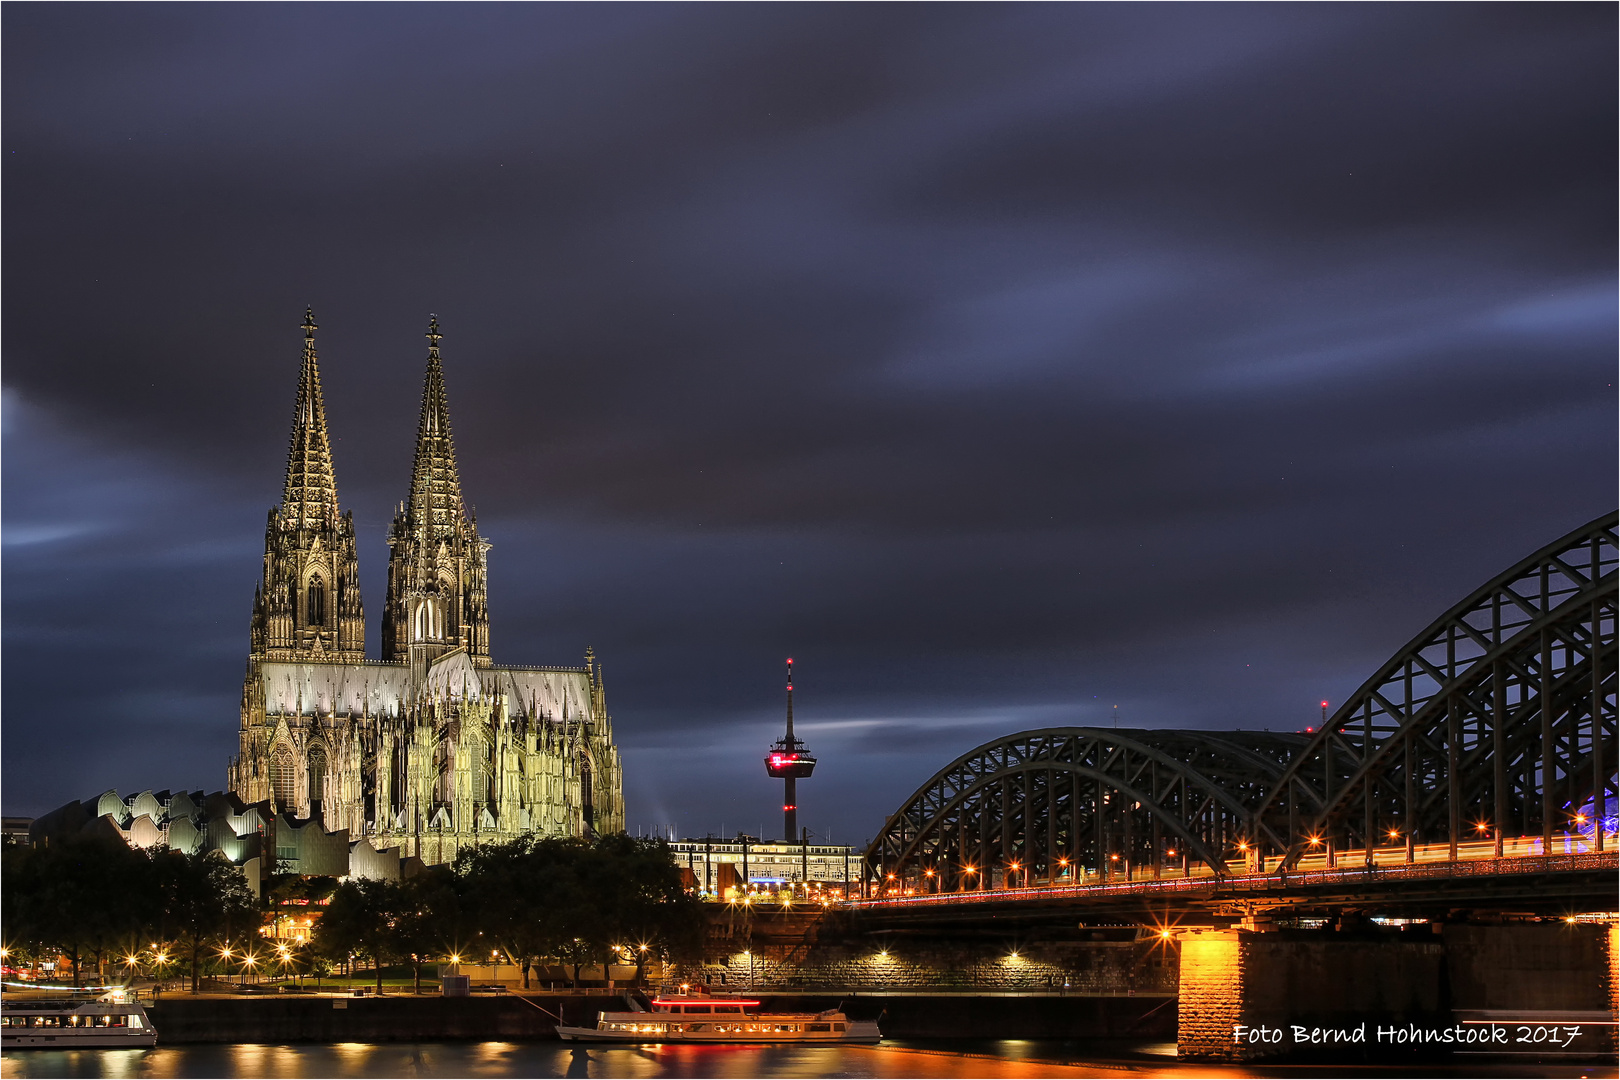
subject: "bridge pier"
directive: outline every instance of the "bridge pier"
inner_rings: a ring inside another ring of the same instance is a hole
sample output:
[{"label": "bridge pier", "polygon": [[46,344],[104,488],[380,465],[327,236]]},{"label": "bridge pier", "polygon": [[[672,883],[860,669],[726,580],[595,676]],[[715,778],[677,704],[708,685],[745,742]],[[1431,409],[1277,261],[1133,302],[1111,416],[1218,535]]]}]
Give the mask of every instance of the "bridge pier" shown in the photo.
[{"label": "bridge pier", "polygon": [[[1281,931],[1209,930],[1181,934],[1177,1056],[1190,1061],[1229,1062],[1308,1055],[1323,1044],[1300,1046],[1295,1028],[1337,1033],[1333,1038],[1372,1040],[1372,1023],[1440,1023],[1444,944],[1437,938],[1422,940],[1407,934],[1371,938],[1356,934]],[[1358,1041],[1335,1042],[1326,1052],[1337,1059],[1360,1056]]]},{"label": "bridge pier", "polygon": [[[1178,1056],[1188,1061],[1239,1062],[1266,1059],[1324,1058],[1342,1062],[1413,1054],[1412,1045],[1379,1041],[1377,1028],[1410,1025],[1442,1031],[1470,1019],[1536,1023],[1539,1018],[1586,1029],[1575,1051],[1592,1055],[1611,1050],[1620,990],[1620,936],[1613,925],[1543,922],[1484,925],[1415,926],[1405,931],[1252,931],[1240,929],[1192,931],[1179,934]],[[1432,1056],[1446,1054],[1450,1045],[1436,1042],[1423,1048]]]}]

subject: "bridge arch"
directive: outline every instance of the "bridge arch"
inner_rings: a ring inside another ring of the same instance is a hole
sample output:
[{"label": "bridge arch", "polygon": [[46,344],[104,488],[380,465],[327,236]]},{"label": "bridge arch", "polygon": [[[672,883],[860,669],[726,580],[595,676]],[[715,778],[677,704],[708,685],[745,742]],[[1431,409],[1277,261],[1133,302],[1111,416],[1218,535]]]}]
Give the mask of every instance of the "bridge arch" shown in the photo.
[{"label": "bridge arch", "polygon": [[1564,536],[1487,582],[1405,645],[1310,735],[1246,731],[1117,730],[1071,727],[1027,731],[984,743],[940,770],[892,815],[865,854],[866,873],[935,889],[983,888],[993,868],[1017,871],[1018,881],[1063,880],[1078,866],[1109,874],[1161,869],[1167,859],[1196,859],[1219,872],[1242,851],[1290,867],[1307,853],[1397,845],[1449,843],[1453,859],[1462,841],[1538,835],[1547,851],[1557,835],[1581,830],[1600,851],[1617,802],[1617,580],[1619,514],[1610,513]]},{"label": "bridge arch", "polygon": [[1393,843],[1457,843],[1473,839],[1540,835],[1545,846],[1568,829],[1606,817],[1614,803],[1617,514],[1610,513],[1564,536],[1487,582],[1411,640],[1346,700],[1289,765],[1256,809],[1256,835],[1292,864],[1308,852],[1333,844],[1365,849]]},{"label": "bridge arch", "polygon": [[888,821],[865,855],[869,874],[944,890],[988,887],[993,874],[1010,875],[1019,882],[1072,880],[1082,869],[1108,877],[1160,872],[1165,864],[1195,860],[1220,869],[1248,835],[1252,804],[1266,795],[1307,739],[1283,733],[1116,730],[1069,727],[1028,731],[987,742],[953,761],[918,789]]}]

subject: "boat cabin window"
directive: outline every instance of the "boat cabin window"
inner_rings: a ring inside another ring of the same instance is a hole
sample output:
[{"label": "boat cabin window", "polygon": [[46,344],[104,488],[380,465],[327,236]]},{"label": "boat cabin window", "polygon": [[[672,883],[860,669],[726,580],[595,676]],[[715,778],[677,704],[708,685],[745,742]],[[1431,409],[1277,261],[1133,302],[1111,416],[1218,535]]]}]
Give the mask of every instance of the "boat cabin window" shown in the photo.
[{"label": "boat cabin window", "polygon": [[828,1023],[811,1023],[807,1025],[806,1030],[812,1032],[831,1032],[831,1025]]},{"label": "boat cabin window", "polygon": [[729,1006],[723,1005],[713,1007],[713,1011],[719,1013],[729,1013],[733,1014],[742,1012],[741,1007],[733,1005]]},{"label": "boat cabin window", "polygon": [[834,1025],[834,1031],[842,1033],[846,1031],[846,1025],[842,1023],[838,1023]]}]

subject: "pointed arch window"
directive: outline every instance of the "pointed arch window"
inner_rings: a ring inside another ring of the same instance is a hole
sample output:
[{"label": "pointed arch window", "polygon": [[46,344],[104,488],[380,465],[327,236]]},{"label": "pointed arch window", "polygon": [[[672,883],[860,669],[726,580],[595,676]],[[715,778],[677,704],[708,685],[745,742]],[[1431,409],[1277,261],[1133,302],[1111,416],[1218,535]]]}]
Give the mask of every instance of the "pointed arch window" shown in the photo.
[{"label": "pointed arch window", "polygon": [[279,747],[271,753],[269,767],[271,791],[278,808],[284,809],[293,806],[296,791],[296,776],[293,754],[287,747]]},{"label": "pointed arch window", "polygon": [[324,786],[327,763],[325,751],[319,747],[314,747],[309,751],[308,758],[309,795],[313,807],[318,807],[324,797]]},{"label": "pointed arch window", "polygon": [[324,626],[326,622],[326,589],[321,577],[317,574],[311,578],[308,586],[306,602],[307,625],[314,627]]},{"label": "pointed arch window", "polygon": [[587,825],[594,825],[594,810],[591,760],[588,754],[581,752],[578,756],[578,761],[580,785],[580,799]]}]

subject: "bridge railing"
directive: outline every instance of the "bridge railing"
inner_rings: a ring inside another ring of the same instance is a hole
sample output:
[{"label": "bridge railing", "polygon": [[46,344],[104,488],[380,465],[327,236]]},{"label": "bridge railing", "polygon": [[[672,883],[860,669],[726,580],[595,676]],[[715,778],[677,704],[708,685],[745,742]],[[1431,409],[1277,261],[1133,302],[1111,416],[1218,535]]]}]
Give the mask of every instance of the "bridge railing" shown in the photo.
[{"label": "bridge railing", "polygon": [[[838,906],[870,908],[916,905],[995,903],[1020,900],[1099,899],[1122,895],[1200,893],[1212,890],[1259,892],[1291,891],[1317,885],[1350,884],[1381,880],[1464,878],[1562,872],[1620,870],[1620,853],[1612,852],[1506,853],[1501,857],[1437,860],[1393,863],[1355,859],[1354,864],[1283,872],[1274,871],[1110,882],[1105,884],[1019,887],[977,891],[893,895],[849,901]],[[1339,856],[1344,863],[1365,853],[1351,852]]]}]

